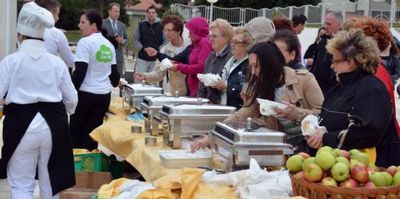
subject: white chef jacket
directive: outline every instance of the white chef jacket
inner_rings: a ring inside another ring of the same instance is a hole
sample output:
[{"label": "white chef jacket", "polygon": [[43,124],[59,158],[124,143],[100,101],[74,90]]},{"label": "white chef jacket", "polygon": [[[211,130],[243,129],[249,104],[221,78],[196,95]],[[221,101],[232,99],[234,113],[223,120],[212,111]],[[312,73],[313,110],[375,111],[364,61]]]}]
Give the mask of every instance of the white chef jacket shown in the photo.
[{"label": "white chef jacket", "polygon": [[109,76],[111,73],[111,65],[116,64],[115,50],[113,45],[100,33],[94,33],[89,36],[80,39],[77,45],[77,50],[75,56],[75,62],[83,62],[88,64],[88,68],[84,80],[81,85],[78,90],[96,94],[105,94],[110,93],[113,88]]},{"label": "white chef jacket", "polygon": [[[73,114],[77,105],[78,100],[77,93],[72,82],[70,75],[64,62],[58,57],[47,52],[44,42],[39,40],[29,39],[22,42],[17,52],[7,56],[2,60],[0,62],[0,99],[7,93],[5,100],[6,104],[14,103],[19,104],[28,104],[40,102],[63,102],[69,114]],[[47,125],[41,115],[38,113],[31,123],[30,128],[35,126],[40,129],[43,129]]]},{"label": "white chef jacket", "polygon": [[69,47],[68,41],[64,33],[59,29],[55,27],[48,29],[45,30],[43,38],[46,47],[49,53],[54,54],[52,55],[60,56],[65,63],[68,67],[73,68],[74,66],[74,56],[70,48]]}]

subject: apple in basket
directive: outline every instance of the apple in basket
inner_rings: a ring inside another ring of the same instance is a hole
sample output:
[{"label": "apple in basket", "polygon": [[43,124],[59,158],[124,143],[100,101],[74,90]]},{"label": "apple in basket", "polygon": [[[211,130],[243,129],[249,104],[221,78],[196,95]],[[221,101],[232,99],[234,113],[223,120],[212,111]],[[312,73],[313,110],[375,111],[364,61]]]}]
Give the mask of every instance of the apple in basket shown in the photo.
[{"label": "apple in basket", "polygon": [[320,181],[323,175],[323,172],[321,168],[315,163],[311,163],[305,168],[304,173],[305,171],[305,178],[309,181],[313,182],[317,182]]},{"label": "apple in basket", "polygon": [[336,180],[331,177],[324,177],[321,182],[321,184],[328,186],[332,186],[336,187],[338,186]]},{"label": "apple in basket", "polygon": [[340,182],[345,180],[348,179],[349,175],[349,168],[346,164],[341,162],[337,162],[336,165],[335,163],[331,169],[331,174],[334,179]]},{"label": "apple in basket", "polygon": [[352,159],[351,158],[351,156],[350,152],[349,152],[345,150],[338,149],[334,149],[334,151],[338,158],[339,157],[343,157],[347,159],[348,160]]},{"label": "apple in basket", "polygon": [[296,154],[296,155],[291,156],[287,161],[286,163],[286,167],[289,171],[296,172],[300,171],[302,170],[302,166],[304,159],[302,156]]},{"label": "apple in basket", "polygon": [[393,176],[386,172],[379,172],[384,176],[385,180],[385,186],[391,186],[393,183]]},{"label": "apple in basket", "polygon": [[384,175],[383,175],[379,172],[375,172],[369,175],[369,181],[373,182],[376,187],[381,187],[385,186],[386,183]]},{"label": "apple in basket", "polygon": [[353,179],[350,178],[346,180],[342,182],[341,182],[339,186],[342,187],[350,188],[354,188],[358,186],[358,183]]},{"label": "apple in basket", "polygon": [[387,171],[390,175],[394,176],[396,172],[397,167],[393,165],[389,167],[386,169],[386,173]]},{"label": "apple in basket", "polygon": [[396,174],[394,176],[393,181],[395,182],[393,182],[395,186],[396,186],[400,185],[400,171],[396,172]]},{"label": "apple in basket", "polygon": [[318,165],[325,171],[329,170],[335,163],[336,162],[335,157],[330,151],[323,150],[318,152],[315,158],[315,163]]},{"label": "apple in basket", "polygon": [[365,188],[369,188],[372,189],[376,187],[373,182],[369,181],[370,182],[365,183],[363,187]]},{"label": "apple in basket", "polygon": [[351,172],[350,173],[352,178],[356,180],[357,182],[362,183],[366,183],[368,181],[369,177],[367,167],[363,165],[355,165],[355,166],[351,168]]}]

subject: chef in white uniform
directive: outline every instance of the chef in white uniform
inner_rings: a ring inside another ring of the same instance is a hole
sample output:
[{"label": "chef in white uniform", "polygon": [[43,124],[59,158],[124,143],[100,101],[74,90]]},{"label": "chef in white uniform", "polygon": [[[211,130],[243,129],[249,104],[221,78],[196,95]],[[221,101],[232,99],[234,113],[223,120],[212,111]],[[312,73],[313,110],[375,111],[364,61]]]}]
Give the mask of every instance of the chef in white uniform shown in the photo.
[{"label": "chef in white uniform", "polygon": [[38,176],[41,199],[59,198],[59,192],[74,185],[75,179],[73,156],[71,147],[67,113],[73,114],[78,101],[77,94],[65,64],[60,58],[47,52],[42,38],[45,29],[54,26],[54,20],[50,12],[38,6],[34,1],[23,5],[18,17],[17,27],[19,46],[18,51],[4,58],[0,63],[0,98],[5,98],[3,133],[2,159],[0,161],[0,178],[7,178],[12,190],[12,198],[19,199],[34,199],[33,194],[36,183],[35,179],[36,171]]},{"label": "chef in white uniform", "polygon": [[[65,63],[68,67],[71,72],[74,67],[74,57],[69,45],[68,41],[64,33],[59,29],[55,27],[51,27],[53,28],[46,29],[44,33],[43,39],[48,52],[55,55],[60,56]],[[58,1],[54,0],[48,0],[42,2],[41,7],[45,8],[51,12],[55,22],[56,24],[59,19],[59,17],[61,5]]]}]

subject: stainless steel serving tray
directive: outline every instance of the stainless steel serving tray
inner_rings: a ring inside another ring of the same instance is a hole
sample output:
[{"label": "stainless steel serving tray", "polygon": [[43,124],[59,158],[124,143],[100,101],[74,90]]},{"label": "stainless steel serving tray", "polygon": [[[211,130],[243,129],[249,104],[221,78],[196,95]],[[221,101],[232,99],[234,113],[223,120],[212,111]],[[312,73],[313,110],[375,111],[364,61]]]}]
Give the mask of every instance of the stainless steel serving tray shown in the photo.
[{"label": "stainless steel serving tray", "polygon": [[185,104],[181,105],[163,105],[162,110],[161,108],[160,115],[166,117],[170,119],[183,119],[193,117],[199,118],[204,117],[210,118],[215,117],[228,116],[235,112],[236,108],[235,107],[227,106],[216,105],[206,104],[198,105]]}]

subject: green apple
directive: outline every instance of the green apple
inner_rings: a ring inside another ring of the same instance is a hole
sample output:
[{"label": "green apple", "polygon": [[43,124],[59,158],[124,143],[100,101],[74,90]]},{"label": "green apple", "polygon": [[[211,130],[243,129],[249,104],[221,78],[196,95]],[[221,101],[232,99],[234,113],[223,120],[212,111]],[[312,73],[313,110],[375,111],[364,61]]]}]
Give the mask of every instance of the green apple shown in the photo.
[{"label": "green apple", "polygon": [[363,163],[357,160],[353,159],[351,159],[350,162],[350,169],[357,165],[361,166],[365,166],[363,167],[367,166]]},{"label": "green apple", "polygon": [[369,181],[373,182],[376,187],[381,187],[385,186],[386,182],[385,177],[379,172],[375,172],[369,175]]},{"label": "green apple", "polygon": [[309,158],[308,158],[304,160],[302,165],[302,169],[305,170],[305,168],[308,164],[313,163],[315,163],[315,157],[311,157]]},{"label": "green apple", "polygon": [[350,169],[350,163],[348,159],[342,156],[336,158],[336,162],[340,162],[345,163]]},{"label": "green apple", "polygon": [[396,186],[400,185],[400,171],[396,172],[396,173],[393,178],[394,184]]},{"label": "green apple", "polygon": [[349,176],[349,167],[345,163],[339,162],[335,164],[334,164],[331,169],[331,174],[333,178],[337,181],[342,181],[346,180]]},{"label": "green apple", "polygon": [[328,186],[332,186],[336,187],[338,186],[336,180],[330,177],[324,177],[321,182],[321,184]]},{"label": "green apple", "polygon": [[353,155],[352,154],[351,159],[352,159],[358,160],[359,161],[365,164],[365,165],[369,165],[369,158],[367,154],[365,153],[357,153]]},{"label": "green apple", "polygon": [[333,148],[329,146],[324,146],[319,149],[320,150],[326,150],[333,151]]},{"label": "green apple", "polygon": [[336,161],[336,159],[334,155],[331,154],[333,153],[325,150],[321,150],[316,156],[315,159],[315,163],[318,165],[325,171],[329,170],[333,165]]},{"label": "green apple", "polygon": [[294,155],[292,156],[288,159],[286,163],[286,167],[289,171],[296,172],[301,171],[302,169],[302,164],[304,160],[304,158],[302,156],[298,155]]},{"label": "green apple", "polygon": [[391,175],[387,172],[379,172],[384,176],[385,180],[385,186],[391,186],[393,182],[393,176]]},{"label": "green apple", "polygon": [[354,154],[358,153],[362,153],[357,149],[353,149],[349,151],[351,156],[351,158]]},{"label": "green apple", "polygon": [[317,182],[321,180],[323,173],[322,169],[315,163],[310,163],[306,168],[304,171],[305,173],[305,178],[309,181],[313,182]]},{"label": "green apple", "polygon": [[342,157],[340,156],[344,157],[349,160],[351,159],[351,156],[349,152],[345,150],[335,149],[334,150],[335,154],[336,152],[337,157]]}]

